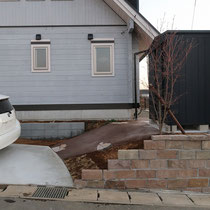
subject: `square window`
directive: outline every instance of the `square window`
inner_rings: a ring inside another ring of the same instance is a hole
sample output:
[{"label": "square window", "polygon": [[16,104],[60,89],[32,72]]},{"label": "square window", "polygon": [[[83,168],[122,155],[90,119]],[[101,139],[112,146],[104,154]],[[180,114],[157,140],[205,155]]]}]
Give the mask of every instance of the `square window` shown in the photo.
[{"label": "square window", "polygon": [[92,43],[92,75],[95,76],[114,76],[114,43]]},{"label": "square window", "polygon": [[50,72],[50,45],[43,44],[33,44],[32,46],[31,44],[32,58],[32,72]]}]

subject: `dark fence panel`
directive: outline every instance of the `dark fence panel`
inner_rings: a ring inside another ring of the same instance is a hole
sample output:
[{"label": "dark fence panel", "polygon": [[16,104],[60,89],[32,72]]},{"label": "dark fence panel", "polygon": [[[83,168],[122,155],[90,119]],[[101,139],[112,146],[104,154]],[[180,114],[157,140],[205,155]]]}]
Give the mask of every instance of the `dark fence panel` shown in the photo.
[{"label": "dark fence panel", "polygon": [[[182,36],[182,38],[187,40],[192,39],[193,41],[193,48],[187,58],[185,63],[182,68],[182,74],[176,84],[175,91],[175,97],[181,96],[173,106],[172,109],[177,118],[182,125],[199,125],[210,124],[210,31],[200,31],[195,32],[185,31],[177,32],[176,36]],[[175,124],[169,116],[166,122],[169,125],[173,125]],[[150,66],[150,82],[153,83],[151,76],[153,71],[153,70]],[[153,113],[152,102],[150,97],[150,112]]]}]

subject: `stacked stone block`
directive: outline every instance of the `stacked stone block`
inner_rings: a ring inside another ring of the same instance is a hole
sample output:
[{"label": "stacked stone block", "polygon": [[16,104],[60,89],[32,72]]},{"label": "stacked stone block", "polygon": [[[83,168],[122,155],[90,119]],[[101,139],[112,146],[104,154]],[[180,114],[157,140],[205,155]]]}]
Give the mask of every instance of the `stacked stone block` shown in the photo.
[{"label": "stacked stone block", "polygon": [[85,187],[115,188],[126,189],[139,189],[143,188],[156,189],[181,190],[187,191],[210,192],[210,135],[206,134],[207,135],[174,135],[152,136],[152,140],[144,140],[144,150],[118,150],[118,159],[108,161],[108,170],[83,170],[82,175],[82,180],[76,182],[81,184]]}]

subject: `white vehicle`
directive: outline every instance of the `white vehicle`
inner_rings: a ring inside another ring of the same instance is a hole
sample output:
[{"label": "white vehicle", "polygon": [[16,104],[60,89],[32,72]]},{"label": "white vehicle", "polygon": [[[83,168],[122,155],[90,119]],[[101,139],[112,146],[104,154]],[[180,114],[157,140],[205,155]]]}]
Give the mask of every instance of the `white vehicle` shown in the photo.
[{"label": "white vehicle", "polygon": [[12,105],[10,104],[8,96],[0,95],[0,149],[2,149],[8,146],[14,142],[19,138],[21,131],[20,123],[19,122],[16,118],[15,111]]}]

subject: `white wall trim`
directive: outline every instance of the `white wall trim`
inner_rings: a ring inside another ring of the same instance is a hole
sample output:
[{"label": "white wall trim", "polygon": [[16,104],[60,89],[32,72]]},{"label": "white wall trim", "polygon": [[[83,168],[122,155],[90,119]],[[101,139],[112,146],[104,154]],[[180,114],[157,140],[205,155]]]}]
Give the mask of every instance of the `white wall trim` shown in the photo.
[{"label": "white wall trim", "polygon": [[[37,44],[31,44],[31,72],[36,73],[44,73],[49,72],[51,71],[50,64],[50,44],[42,44],[41,41],[39,45]],[[47,68],[39,69],[35,69],[35,48],[44,48],[48,49],[46,51],[47,62],[46,60],[47,64],[46,62],[47,65]]]}]

